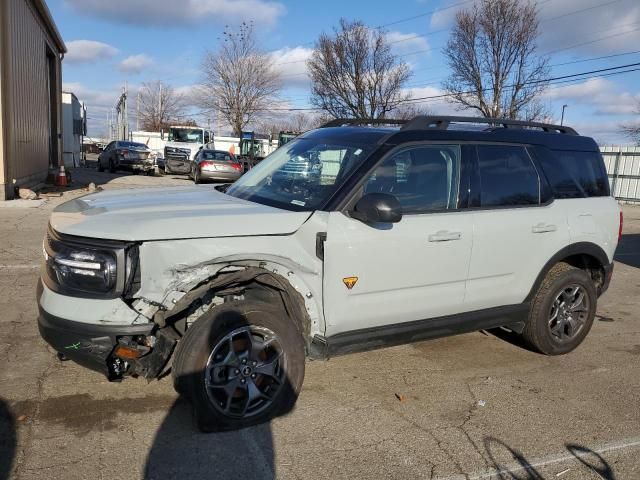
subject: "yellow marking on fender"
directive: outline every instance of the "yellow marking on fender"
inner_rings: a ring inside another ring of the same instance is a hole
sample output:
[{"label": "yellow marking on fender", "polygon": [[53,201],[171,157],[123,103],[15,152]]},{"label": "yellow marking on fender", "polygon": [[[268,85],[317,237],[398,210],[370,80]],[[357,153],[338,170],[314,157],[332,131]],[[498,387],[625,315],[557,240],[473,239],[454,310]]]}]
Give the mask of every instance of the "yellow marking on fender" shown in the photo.
[{"label": "yellow marking on fender", "polygon": [[348,289],[350,290],[354,287],[358,280],[358,277],[354,276],[350,277],[343,278],[343,282]]}]

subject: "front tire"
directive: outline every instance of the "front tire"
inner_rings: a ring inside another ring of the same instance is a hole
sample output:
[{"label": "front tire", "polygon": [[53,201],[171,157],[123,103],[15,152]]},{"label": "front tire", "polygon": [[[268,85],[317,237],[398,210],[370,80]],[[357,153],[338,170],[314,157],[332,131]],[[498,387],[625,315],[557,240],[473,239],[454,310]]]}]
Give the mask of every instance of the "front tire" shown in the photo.
[{"label": "front tire", "polygon": [[299,330],[283,309],[259,302],[229,302],[213,308],[200,317],[187,331],[178,346],[172,369],[175,389],[191,401],[199,429],[206,432],[234,430],[261,423],[291,410],[302,387],[305,365],[305,355],[304,342]]},{"label": "front tire", "polygon": [[587,272],[565,263],[558,263],[548,272],[538,290],[531,304],[529,316],[522,335],[527,344],[532,348],[547,355],[560,355],[570,352],[580,345],[591,329],[594,319],[597,306],[597,297],[596,286]]}]

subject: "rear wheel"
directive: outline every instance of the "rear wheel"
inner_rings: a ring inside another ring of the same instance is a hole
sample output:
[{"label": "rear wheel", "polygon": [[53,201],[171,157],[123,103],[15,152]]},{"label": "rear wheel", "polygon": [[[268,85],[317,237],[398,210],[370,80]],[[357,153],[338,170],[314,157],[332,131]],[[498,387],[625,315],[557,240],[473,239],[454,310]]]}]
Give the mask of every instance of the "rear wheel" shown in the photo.
[{"label": "rear wheel", "polygon": [[528,320],[522,335],[529,346],[542,353],[549,355],[558,355],[568,353],[580,345],[592,327],[597,305],[597,294],[595,284],[587,272],[565,263],[557,263],[547,274],[532,302]]},{"label": "rear wheel", "polygon": [[99,159],[98,158],[97,167],[97,171],[99,172],[103,172],[104,170],[104,168],[101,160]]},{"label": "rear wheel", "polygon": [[114,162],[113,159],[110,159],[109,162],[109,172],[112,173],[116,173],[117,170]]},{"label": "rear wheel", "polygon": [[200,184],[201,182],[200,176],[197,168],[196,170],[195,168],[193,177],[195,185],[196,184]]},{"label": "rear wheel", "polygon": [[283,310],[264,303],[254,302],[229,302],[208,311],[193,324],[179,343],[172,369],[176,390],[190,400],[200,429],[207,432],[237,429],[267,421],[275,416],[288,412],[293,406],[301,389],[304,376],[305,358],[304,342],[299,330],[292,325],[292,321]]}]

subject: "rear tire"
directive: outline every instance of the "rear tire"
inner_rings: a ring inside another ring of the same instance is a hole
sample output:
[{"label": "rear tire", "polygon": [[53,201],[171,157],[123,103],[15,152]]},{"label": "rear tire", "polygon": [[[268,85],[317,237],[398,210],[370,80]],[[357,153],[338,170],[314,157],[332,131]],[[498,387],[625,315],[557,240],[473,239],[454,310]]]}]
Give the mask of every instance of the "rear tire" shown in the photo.
[{"label": "rear tire", "polygon": [[104,172],[104,168],[102,164],[101,160],[98,160],[97,167],[97,171],[100,172]]},{"label": "rear tire", "polygon": [[199,175],[197,170],[195,170],[193,180],[194,178],[194,184],[200,184],[201,182]]},{"label": "rear tire", "polygon": [[175,389],[191,402],[199,428],[205,432],[234,430],[265,422],[292,409],[302,387],[305,367],[305,350],[302,336],[284,310],[265,303],[255,302],[228,302],[210,310],[200,317],[188,330],[178,345],[172,368]]},{"label": "rear tire", "polygon": [[109,172],[112,173],[116,173],[117,170],[114,162],[111,158],[109,161]]},{"label": "rear tire", "polygon": [[547,355],[560,355],[570,352],[580,345],[591,329],[594,319],[597,306],[597,294],[595,284],[587,272],[565,263],[557,263],[546,275],[531,303],[529,316],[522,335],[527,344],[535,350]]}]

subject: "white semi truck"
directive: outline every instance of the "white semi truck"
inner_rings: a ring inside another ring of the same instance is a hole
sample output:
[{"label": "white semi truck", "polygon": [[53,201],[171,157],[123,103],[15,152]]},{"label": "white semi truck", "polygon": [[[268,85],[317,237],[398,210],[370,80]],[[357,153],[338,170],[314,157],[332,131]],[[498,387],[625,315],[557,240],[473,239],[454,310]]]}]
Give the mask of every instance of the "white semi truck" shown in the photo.
[{"label": "white semi truck", "polygon": [[163,133],[163,137],[166,141],[164,149],[164,168],[166,173],[183,174],[188,174],[191,167],[190,163],[194,158],[198,151],[203,148],[214,148],[214,135],[212,131],[201,127],[187,126],[171,126],[168,131]]}]

